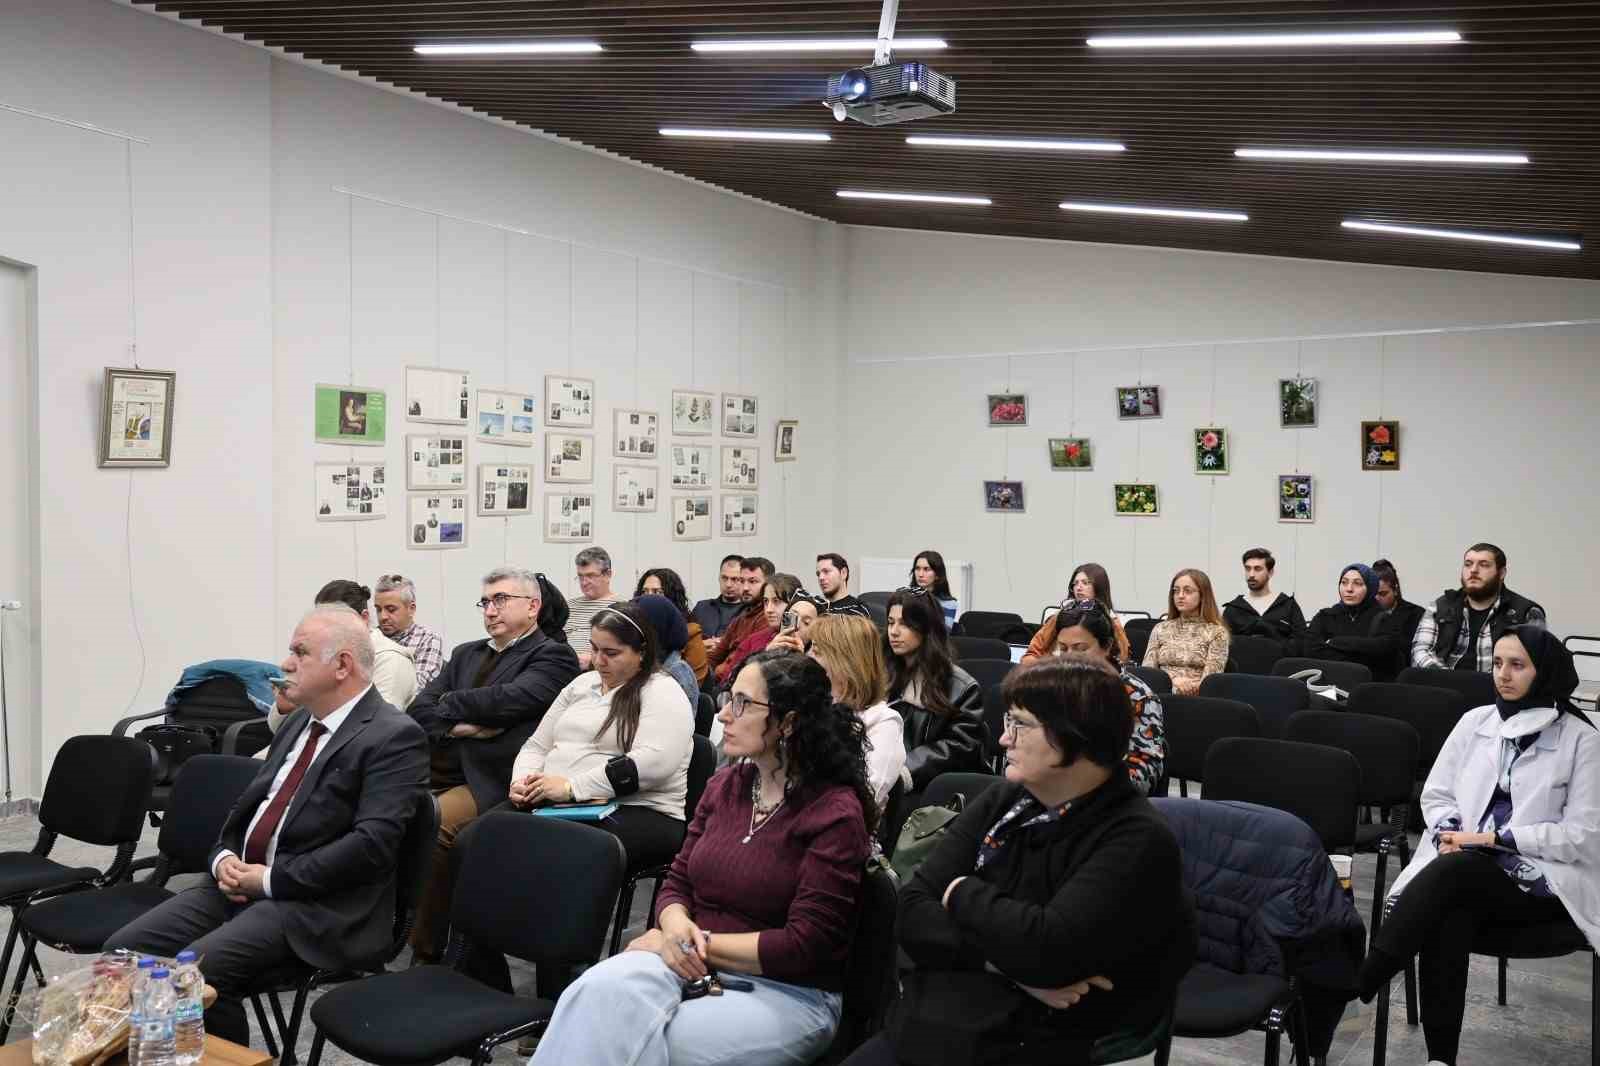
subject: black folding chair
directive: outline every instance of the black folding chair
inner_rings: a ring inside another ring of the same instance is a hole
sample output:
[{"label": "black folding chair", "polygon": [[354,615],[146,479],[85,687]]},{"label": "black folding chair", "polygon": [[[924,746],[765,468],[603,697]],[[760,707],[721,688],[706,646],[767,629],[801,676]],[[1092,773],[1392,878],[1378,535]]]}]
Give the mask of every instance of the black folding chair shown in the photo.
[{"label": "black folding chair", "polygon": [[1303,683],[1286,678],[1237,673],[1208,675],[1201,680],[1199,696],[1233,700],[1248,704],[1256,710],[1261,726],[1261,736],[1280,739],[1288,720],[1293,714],[1310,706],[1310,692]]},{"label": "black folding chair", "polygon": [[1147,650],[1151,632],[1159,620],[1151,618],[1131,618],[1122,624],[1130,645],[1130,660],[1135,663],[1141,663]]},{"label": "black folding chair", "polygon": [[1316,671],[1315,675],[1307,678],[1307,682],[1321,685],[1331,684],[1348,693],[1357,685],[1369,683],[1373,680],[1371,670],[1363,664],[1331,660],[1299,657],[1286,657],[1278,659],[1269,672],[1278,677],[1290,677],[1310,671]]},{"label": "black folding chair", "polygon": [[1361,792],[1361,768],[1353,755],[1337,748],[1266,738],[1226,738],[1215,742],[1205,759],[1205,799],[1244,802],[1270,807],[1295,815],[1312,828],[1328,852],[1350,852],[1355,842],[1357,808]]},{"label": "black folding chair", "polygon": [[[422,792],[404,836],[395,873],[396,899],[393,934],[384,954],[355,967],[339,970],[322,970],[296,962],[275,971],[260,973],[249,991],[250,1002],[270,1055],[279,1059],[279,1066],[293,1066],[297,1060],[296,1047],[310,993],[319,987],[353,981],[369,975],[382,973],[408,944],[432,863],[439,826],[439,810],[432,794]],[[263,1007],[263,996],[270,1005],[282,1051],[281,1058]],[[284,1014],[280,996],[291,991],[294,995],[289,1016]]]},{"label": "black folding chair", "polygon": [[112,934],[175,895],[165,887],[171,876],[206,871],[206,862],[232,807],[262,765],[248,757],[201,754],[187,759],[179,770],[159,834],[157,856],[130,864],[128,872],[150,868],[150,876],[143,881],[122,881],[99,888],[71,892],[43,900],[23,910],[18,921],[24,952],[0,1028],[0,1043],[5,1041],[27,972],[35,967],[38,943],[72,954],[98,954]]},{"label": "black folding chair", "polygon": [[983,687],[1001,683],[1016,666],[1007,656],[1003,658],[961,658],[960,667],[966,671]]},{"label": "black folding chair", "polygon": [[1420,740],[1415,729],[1403,721],[1346,711],[1306,710],[1291,717],[1284,739],[1338,748],[1350,753],[1361,767],[1360,805],[1390,810],[1389,820],[1357,825],[1354,848],[1357,853],[1376,853],[1372,918],[1368,929],[1374,933],[1381,920],[1381,906],[1385,895],[1387,855],[1398,847],[1400,869],[1409,861],[1409,847],[1405,827],[1415,777]]},{"label": "black folding chair", "polygon": [[983,715],[986,731],[985,759],[998,773],[1003,750],[1000,746],[1000,739],[1004,729],[1004,717],[1008,707],[1002,696],[1002,684],[996,683],[985,686],[983,690]]},{"label": "black folding chair", "polygon": [[[671,863],[630,871],[619,894],[608,955],[615,954],[621,949],[621,939],[630,917],[637,886],[644,880],[654,880],[649,913],[653,916],[661,886],[671,867]],[[716,749],[707,737],[696,735],[693,739],[693,749],[687,770],[685,812],[685,825],[692,821],[703,793],[716,769]]]},{"label": "black folding chair", "polygon": [[1495,703],[1497,695],[1491,674],[1470,670],[1409,667],[1401,671],[1396,680],[1400,684],[1428,686],[1449,690],[1458,694],[1465,703],[1463,711]]},{"label": "black folding chair", "polygon": [[499,1045],[542,1031],[554,1012],[554,1000],[514,996],[486,986],[457,969],[472,941],[534,963],[542,974],[558,974],[557,989],[569,981],[574,967],[598,961],[625,869],[624,849],[616,836],[595,827],[517,812],[497,811],[482,816],[465,851],[453,900],[448,965],[424,965],[348,983],[328,991],[310,1008],[315,1032],[308,1066],[319,1066],[325,1040],[374,1066],[432,1066],[458,1055],[484,1066]]},{"label": "black folding chair", "polygon": [[830,1066],[841,1062],[869,1037],[880,1030],[888,1007],[896,992],[896,966],[895,929],[897,906],[897,886],[892,876],[880,867],[870,865],[863,875],[860,889],[856,929],[846,961],[839,1026],[829,1048],[817,1062],[817,1066]]},{"label": "black folding chair", "polygon": [[1450,733],[1468,708],[1465,700],[1456,691],[1446,688],[1397,683],[1375,683],[1357,686],[1351,693],[1345,712],[1372,715],[1404,722],[1414,727],[1419,739],[1416,781],[1424,781]]},{"label": "black folding chair", "polygon": [[1004,660],[1010,663],[1011,646],[1000,638],[963,635],[949,638],[956,659],[963,664],[970,659]]},{"label": "black folding chair", "polygon": [[961,614],[958,620],[962,636],[971,637],[997,637],[1011,627],[1025,625],[1021,616],[1012,612],[1001,612],[970,610]]},{"label": "black folding chair", "polygon": [[997,775],[965,772],[948,772],[939,775],[930,782],[924,791],[920,806],[945,806],[958,794],[963,797],[964,804],[969,805],[986,789],[1004,780]]},{"label": "black folding chair", "polygon": [[698,695],[695,722],[695,734],[702,737],[708,737],[718,708],[715,698],[710,694],[703,691]]},{"label": "black folding chair", "polygon": [[[52,764],[38,812],[40,830],[31,851],[0,851],[0,905],[11,910],[12,918],[0,964],[0,982],[8,975],[24,912],[39,901],[68,891],[112,885],[126,877],[140,838],[153,786],[155,763],[151,746],[133,738],[98,735],[70,737],[60,748]],[[103,871],[92,867],[70,867],[48,858],[58,838],[116,848],[113,860]],[[45,982],[36,957],[30,966],[40,986]]]},{"label": "black folding chair", "polygon": [[1128,666],[1129,672],[1138,677],[1158,695],[1164,696],[1173,693],[1173,684],[1170,676],[1165,671],[1155,667],[1148,667],[1140,665]]},{"label": "black folding chair", "polygon": [[[1204,782],[1206,758],[1213,744],[1226,737],[1258,737],[1261,733],[1259,718],[1254,708],[1242,702],[1197,696],[1162,696],[1164,736],[1167,750],[1163,784],[1172,779],[1179,781],[1180,795],[1187,797],[1187,781]],[[1165,789],[1158,786],[1157,795],[1165,795]]]}]

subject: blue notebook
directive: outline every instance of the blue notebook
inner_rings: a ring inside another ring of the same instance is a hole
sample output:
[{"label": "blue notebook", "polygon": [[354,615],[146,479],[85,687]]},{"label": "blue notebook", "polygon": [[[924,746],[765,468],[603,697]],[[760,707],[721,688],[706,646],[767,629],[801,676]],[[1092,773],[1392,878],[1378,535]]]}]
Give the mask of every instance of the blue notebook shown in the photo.
[{"label": "blue notebook", "polygon": [[618,806],[615,802],[592,804],[562,804],[535,808],[533,813],[543,816],[585,822],[602,820],[617,810]]}]

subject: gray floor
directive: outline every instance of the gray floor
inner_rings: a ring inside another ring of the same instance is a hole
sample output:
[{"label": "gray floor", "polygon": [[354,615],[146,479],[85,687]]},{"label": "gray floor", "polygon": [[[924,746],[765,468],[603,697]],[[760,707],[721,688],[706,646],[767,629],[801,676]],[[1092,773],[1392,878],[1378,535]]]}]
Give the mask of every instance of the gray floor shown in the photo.
[{"label": "gray floor", "polygon": [[[1493,960],[1474,959],[1460,1063],[1464,1066],[1535,1063],[1551,1066],[1587,1066],[1591,1061],[1591,958],[1585,953],[1560,959],[1512,962],[1507,1007],[1496,1005]],[[1263,1043],[1259,1034],[1214,1041],[1176,1040],[1171,1061],[1184,1064],[1253,1064],[1261,1062]],[[1329,1055],[1330,1066],[1371,1063],[1375,1008],[1354,1004],[1347,1011]],[[1390,1026],[1388,1060],[1395,1066],[1421,1066],[1428,1060],[1420,1029],[1405,1025],[1400,987],[1397,980]],[[32,817],[0,821],[0,850],[30,849],[38,831]],[[109,858],[108,850],[63,841],[54,854],[58,859],[102,866]],[[1363,855],[1356,860],[1355,879],[1358,905],[1363,916],[1369,913],[1375,859]],[[44,948],[40,959],[47,975],[72,967],[72,957]],[[513,975],[519,991],[532,988],[532,969],[513,963]],[[323,1060],[329,1066],[342,1066],[357,1061],[329,1046]],[[641,894],[633,916],[634,932],[641,926],[649,895]],[[155,852],[155,832],[148,828],[139,854]],[[302,1063],[309,1052],[310,1028],[308,1023],[298,1045]],[[507,1049],[497,1057],[504,1066],[517,1058]],[[10,913],[0,913],[0,927],[9,927]],[[252,1044],[265,1047],[256,1032]],[[13,1041],[26,1035],[13,1031]]]}]

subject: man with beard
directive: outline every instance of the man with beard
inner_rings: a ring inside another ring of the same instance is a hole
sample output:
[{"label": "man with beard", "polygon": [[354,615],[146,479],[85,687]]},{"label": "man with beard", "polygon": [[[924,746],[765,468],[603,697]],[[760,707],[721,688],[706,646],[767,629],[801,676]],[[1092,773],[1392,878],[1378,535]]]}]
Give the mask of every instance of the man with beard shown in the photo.
[{"label": "man with beard", "polygon": [[1271,591],[1271,582],[1275,567],[1275,559],[1269,550],[1258,547],[1247,550],[1242,557],[1247,593],[1231,600],[1223,607],[1223,621],[1233,635],[1264,637],[1275,641],[1285,648],[1285,655],[1292,642],[1304,635],[1307,623],[1294,596]]},{"label": "man with beard", "polygon": [[1488,673],[1492,668],[1494,639],[1507,629],[1524,624],[1546,625],[1545,611],[1538,604],[1505,588],[1506,554],[1494,544],[1478,543],[1467,549],[1463,559],[1460,589],[1446,591],[1431,607],[1427,608],[1416,630],[1411,649],[1411,664],[1415,667],[1472,670]]},{"label": "man with beard", "polygon": [[740,643],[766,625],[762,592],[766,582],[775,572],[775,565],[764,557],[750,556],[743,559],[741,567],[741,596],[745,605],[740,615],[727,625],[714,648],[708,648],[707,660],[713,671],[738,648]]}]

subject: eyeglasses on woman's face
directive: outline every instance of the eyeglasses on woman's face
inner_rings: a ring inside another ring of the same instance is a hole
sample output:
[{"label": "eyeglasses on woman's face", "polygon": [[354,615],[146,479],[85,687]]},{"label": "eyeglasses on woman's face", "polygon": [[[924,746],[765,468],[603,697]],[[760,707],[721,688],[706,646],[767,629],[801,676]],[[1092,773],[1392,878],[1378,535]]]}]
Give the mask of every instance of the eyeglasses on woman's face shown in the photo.
[{"label": "eyeglasses on woman's face", "polygon": [[736,720],[742,718],[750,706],[757,706],[770,708],[770,703],[753,699],[744,693],[736,691],[731,694],[727,707],[732,718]]},{"label": "eyeglasses on woman's face", "polygon": [[1019,739],[1026,731],[1040,728],[1038,721],[1029,721],[1018,718],[1008,711],[1003,716],[1003,732],[1015,741]]}]

